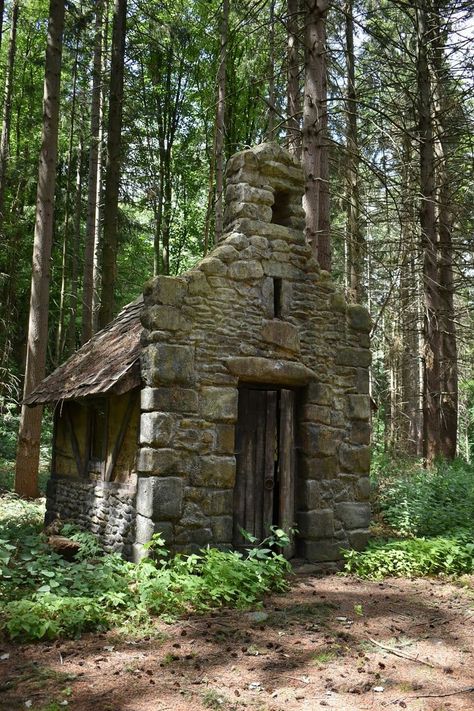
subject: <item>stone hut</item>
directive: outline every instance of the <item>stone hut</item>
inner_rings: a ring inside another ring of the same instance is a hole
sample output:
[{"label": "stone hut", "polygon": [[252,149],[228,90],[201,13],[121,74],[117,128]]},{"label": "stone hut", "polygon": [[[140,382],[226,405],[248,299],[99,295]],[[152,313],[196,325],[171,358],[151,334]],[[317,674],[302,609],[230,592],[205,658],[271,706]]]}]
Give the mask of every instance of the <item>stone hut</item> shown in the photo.
[{"label": "stone hut", "polygon": [[276,144],[264,144],[234,155],[227,164],[225,234],[220,244],[193,269],[178,277],[157,276],[145,285],[144,294],[52,374],[26,399],[27,404],[56,403],[52,471],[48,487],[47,516],[77,521],[100,536],[107,547],[137,559],[154,532],[161,532],[173,551],[188,551],[208,545],[241,547],[244,543],[241,528],[263,539],[271,525],[298,529],[286,552],[331,568],[341,559],[341,547],[361,548],[366,544],[369,522],[369,315],[361,305],[347,305],[326,272],[320,270],[304,238],[303,181],[300,165]]}]

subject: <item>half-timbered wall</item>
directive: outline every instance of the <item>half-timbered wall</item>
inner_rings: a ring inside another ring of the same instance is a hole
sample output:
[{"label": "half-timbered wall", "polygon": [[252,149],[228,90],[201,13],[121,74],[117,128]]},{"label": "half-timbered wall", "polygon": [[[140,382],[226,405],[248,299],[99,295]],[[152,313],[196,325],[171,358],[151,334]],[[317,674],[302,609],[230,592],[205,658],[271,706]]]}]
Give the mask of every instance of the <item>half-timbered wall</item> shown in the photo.
[{"label": "half-timbered wall", "polygon": [[134,538],[135,515],[136,465],[140,413],[139,400],[139,391],[137,389],[121,395],[89,400],[67,401],[57,407],[55,413],[55,432],[53,446],[52,477],[48,483],[47,502],[47,522],[58,516],[63,520],[72,521],[98,535],[109,550],[121,551],[129,556]]}]

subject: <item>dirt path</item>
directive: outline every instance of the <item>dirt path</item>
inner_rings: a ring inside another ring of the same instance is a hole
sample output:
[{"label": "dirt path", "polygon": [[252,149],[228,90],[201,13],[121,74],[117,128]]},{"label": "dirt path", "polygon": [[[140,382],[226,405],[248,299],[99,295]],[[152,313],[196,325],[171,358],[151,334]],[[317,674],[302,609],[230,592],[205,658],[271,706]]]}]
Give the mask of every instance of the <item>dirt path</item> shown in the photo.
[{"label": "dirt path", "polygon": [[85,636],[81,640],[32,645],[0,645],[0,710],[10,711],[28,708],[52,711],[68,708],[74,711],[199,711],[207,709],[266,711],[304,711],[324,707],[341,711],[396,709],[432,711],[464,711],[474,709],[474,617],[473,578],[470,590],[437,580],[388,580],[381,583],[366,583],[350,578],[298,575],[290,593],[268,599],[261,613],[223,612],[192,618],[170,625],[160,623],[155,634],[136,642],[113,633]]}]

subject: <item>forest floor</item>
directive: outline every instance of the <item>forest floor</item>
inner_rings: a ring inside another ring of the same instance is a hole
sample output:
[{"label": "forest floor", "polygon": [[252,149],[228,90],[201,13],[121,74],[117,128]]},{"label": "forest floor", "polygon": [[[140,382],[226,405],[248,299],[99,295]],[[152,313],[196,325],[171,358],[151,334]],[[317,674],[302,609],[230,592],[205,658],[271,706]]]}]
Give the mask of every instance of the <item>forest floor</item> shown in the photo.
[{"label": "forest floor", "polygon": [[81,639],[24,645],[0,644],[0,710],[13,711],[27,708],[56,711],[66,707],[74,711],[200,711],[207,708],[228,711],[304,711],[324,707],[341,711],[397,709],[432,711],[465,711],[474,709],[474,577],[466,578],[463,586],[438,579],[387,579],[382,582],[369,582],[341,576],[318,577],[302,567],[287,594],[269,596],[260,612],[221,610],[167,624],[159,622],[153,630],[142,630],[141,636],[114,632],[84,635]]}]

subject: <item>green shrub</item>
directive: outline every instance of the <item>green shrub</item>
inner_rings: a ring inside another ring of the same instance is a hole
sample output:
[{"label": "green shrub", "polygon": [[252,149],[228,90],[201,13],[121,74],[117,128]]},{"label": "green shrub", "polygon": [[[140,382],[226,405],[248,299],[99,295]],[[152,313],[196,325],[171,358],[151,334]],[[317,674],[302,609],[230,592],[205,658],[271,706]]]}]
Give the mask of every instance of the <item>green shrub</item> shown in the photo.
[{"label": "green shrub", "polygon": [[118,555],[105,555],[91,534],[78,531],[74,526],[65,526],[62,532],[81,542],[82,548],[75,561],[68,562],[50,548],[41,530],[42,511],[38,503],[29,504],[7,494],[4,498],[10,515],[0,521],[0,629],[13,639],[32,640],[62,636],[74,637],[86,630],[104,629],[116,624],[142,623],[155,614],[169,619],[191,610],[200,611],[223,605],[247,607],[260,601],[265,593],[271,590],[285,590],[289,563],[271,548],[277,540],[283,547],[288,541],[277,528],[269,539],[246,555],[208,548],[195,555],[178,555],[169,559],[160,536],[155,536],[150,546],[151,552],[158,552],[158,559],[147,558],[137,565],[125,561]]},{"label": "green shrub", "polygon": [[375,509],[379,510],[384,520],[402,535],[421,536],[437,536],[462,528],[474,530],[474,467],[460,460],[451,463],[440,462],[431,471],[413,467],[405,468],[402,463],[400,471],[394,470],[393,463],[391,471],[378,471]]},{"label": "green shrub", "polygon": [[413,538],[405,540],[385,541],[372,541],[364,552],[358,552],[351,550],[344,551],[345,565],[345,572],[354,574],[362,578],[379,579],[389,576],[399,577],[404,576],[409,577],[440,574],[451,575],[458,575],[474,573],[474,541],[471,531],[460,531],[450,537],[437,537],[429,539],[421,538]]}]

